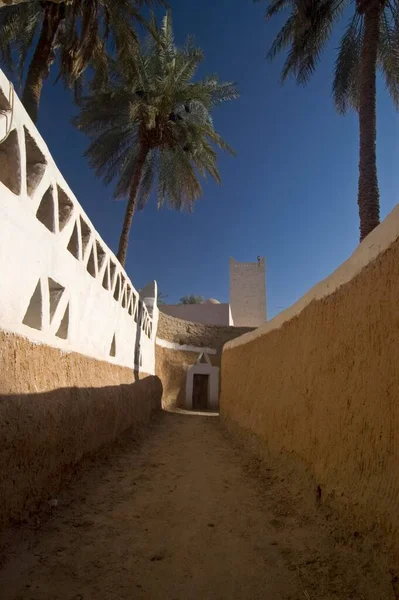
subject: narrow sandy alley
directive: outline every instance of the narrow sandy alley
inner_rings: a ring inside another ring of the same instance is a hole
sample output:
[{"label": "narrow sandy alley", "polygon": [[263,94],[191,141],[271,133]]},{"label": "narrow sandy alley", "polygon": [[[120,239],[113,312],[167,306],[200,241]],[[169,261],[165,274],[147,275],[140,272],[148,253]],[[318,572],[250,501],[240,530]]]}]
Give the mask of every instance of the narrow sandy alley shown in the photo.
[{"label": "narrow sandy alley", "polygon": [[162,413],[152,425],[148,436],[138,445],[129,440],[122,446],[111,449],[110,454],[99,458],[61,494],[57,504],[41,522],[31,522],[16,531],[3,556],[3,567],[0,577],[0,596],[2,600],[244,600],[350,600],[388,600],[396,598],[390,577],[377,573],[373,565],[349,544],[335,538],[315,510],[306,509],[275,471],[266,467],[255,469],[255,463],[234,447],[224,434],[218,416]]}]

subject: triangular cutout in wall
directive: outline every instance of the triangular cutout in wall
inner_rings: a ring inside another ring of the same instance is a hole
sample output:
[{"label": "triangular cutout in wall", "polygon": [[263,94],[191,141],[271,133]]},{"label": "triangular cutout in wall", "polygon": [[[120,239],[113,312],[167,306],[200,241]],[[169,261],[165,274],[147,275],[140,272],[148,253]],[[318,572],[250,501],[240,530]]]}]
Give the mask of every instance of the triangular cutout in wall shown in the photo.
[{"label": "triangular cutout in wall", "polygon": [[104,289],[109,290],[110,288],[110,281],[109,268],[109,264],[108,264],[105,269],[103,279],[102,285]]},{"label": "triangular cutout in wall", "polygon": [[77,259],[79,260],[79,239],[77,227],[77,223],[75,223],[73,231],[67,247],[68,251]]},{"label": "triangular cutout in wall", "polygon": [[86,268],[90,275],[95,278],[96,276],[96,271],[95,262],[96,264],[94,253],[94,246],[92,246]]},{"label": "triangular cutout in wall", "polygon": [[58,214],[59,230],[62,231],[69,221],[71,217],[73,210],[74,206],[72,201],[62,189],[61,187],[57,185],[58,201]]},{"label": "triangular cutout in wall", "polygon": [[62,295],[65,290],[65,288],[51,278],[48,278],[49,295],[50,311],[50,323],[52,322],[54,315]]},{"label": "triangular cutout in wall", "polygon": [[20,151],[17,132],[14,128],[10,133],[8,137],[0,144],[0,181],[12,192],[17,195],[19,195],[21,191],[21,168]]},{"label": "triangular cutout in wall", "polygon": [[54,205],[53,188],[50,186],[47,190],[42,199],[36,214],[37,219],[50,231],[53,233],[55,232],[55,216]]},{"label": "triangular cutout in wall", "polygon": [[42,329],[42,318],[43,314],[42,307],[42,298],[41,283],[39,279],[36,287],[34,292],[30,300],[28,308],[26,312],[23,320],[23,324],[35,329],[40,330]]},{"label": "triangular cutout in wall", "polygon": [[47,167],[47,162],[44,155],[26,127],[24,127],[25,144],[26,154],[26,177],[27,191],[30,197],[32,196],[40,183]]},{"label": "triangular cutout in wall", "polygon": [[115,357],[116,355],[116,346],[115,335],[114,333],[112,340],[110,351],[110,356]]},{"label": "triangular cutout in wall", "polygon": [[56,333],[56,336],[62,339],[67,339],[68,335],[69,327],[69,302],[66,307],[64,315],[62,319],[59,327]]}]

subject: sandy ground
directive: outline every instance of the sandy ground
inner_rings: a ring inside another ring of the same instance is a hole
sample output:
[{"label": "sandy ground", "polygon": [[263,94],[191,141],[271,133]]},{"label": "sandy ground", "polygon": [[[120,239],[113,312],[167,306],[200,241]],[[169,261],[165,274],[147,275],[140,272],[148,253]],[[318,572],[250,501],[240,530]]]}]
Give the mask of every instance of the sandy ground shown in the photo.
[{"label": "sandy ground", "polygon": [[316,508],[309,510],[273,469],[255,462],[233,446],[223,432],[217,416],[164,413],[154,422],[148,435],[140,445],[129,439],[106,456],[98,457],[60,496],[47,513],[3,536],[3,543],[9,546],[3,556],[3,568],[0,575],[0,600],[243,600],[396,600],[394,584],[388,572],[379,572],[359,548],[333,535]]}]

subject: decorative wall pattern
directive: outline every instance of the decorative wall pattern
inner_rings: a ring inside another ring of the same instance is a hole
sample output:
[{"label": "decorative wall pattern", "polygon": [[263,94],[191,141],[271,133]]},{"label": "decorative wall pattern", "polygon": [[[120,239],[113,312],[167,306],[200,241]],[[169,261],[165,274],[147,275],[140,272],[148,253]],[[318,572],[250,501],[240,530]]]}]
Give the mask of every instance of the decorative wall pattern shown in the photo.
[{"label": "decorative wall pattern", "polygon": [[[57,168],[46,145],[27,114],[4,74],[0,70],[0,142],[0,201],[0,327],[26,336],[34,340],[134,368],[140,366],[148,374],[154,373],[154,349],[158,312],[155,300],[148,309],[113,253],[102,240]],[[140,357],[141,365],[135,365],[135,354]]]}]

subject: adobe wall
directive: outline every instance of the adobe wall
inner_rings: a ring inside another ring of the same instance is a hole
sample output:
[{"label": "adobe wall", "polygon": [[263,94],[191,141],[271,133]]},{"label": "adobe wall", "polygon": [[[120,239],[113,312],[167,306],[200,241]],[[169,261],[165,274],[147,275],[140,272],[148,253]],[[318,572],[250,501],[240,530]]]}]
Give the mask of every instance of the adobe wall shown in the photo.
[{"label": "adobe wall", "polygon": [[242,327],[206,325],[185,320],[170,316],[160,312],[157,333],[157,337],[181,345],[188,345],[213,348],[220,352],[225,343],[245,333],[252,331],[252,327]]},{"label": "adobe wall", "polygon": [[324,501],[346,516],[358,531],[377,530],[384,536],[388,546],[399,554],[399,332],[399,206],[362,244],[350,259],[328,278],[316,286],[295,305],[266,325],[227,344],[222,357],[220,410],[225,425],[242,436],[243,440],[255,439],[259,450],[265,456],[283,459],[298,475],[305,471],[309,477],[307,484]]},{"label": "adobe wall", "polygon": [[182,320],[165,314],[160,311],[159,315],[155,356],[155,373],[161,379],[163,387],[163,395],[162,402],[164,407],[171,408],[184,405],[186,378],[187,369],[194,364],[202,351],[206,351],[213,365],[220,366],[222,348],[225,343],[253,329],[249,328],[241,328],[205,325]]},{"label": "adobe wall", "polygon": [[57,491],[82,457],[114,441],[124,432],[130,429],[136,434],[149,420],[154,410],[160,409],[162,392],[162,385],[157,377],[141,373],[137,382],[131,369],[88,358],[76,353],[65,353],[45,345],[37,345],[20,336],[0,332],[0,371],[2,375],[0,382],[0,437],[2,441],[0,453],[0,524],[4,525],[10,519],[18,521],[41,502],[57,497]]}]

